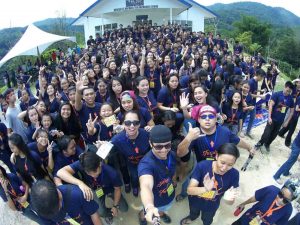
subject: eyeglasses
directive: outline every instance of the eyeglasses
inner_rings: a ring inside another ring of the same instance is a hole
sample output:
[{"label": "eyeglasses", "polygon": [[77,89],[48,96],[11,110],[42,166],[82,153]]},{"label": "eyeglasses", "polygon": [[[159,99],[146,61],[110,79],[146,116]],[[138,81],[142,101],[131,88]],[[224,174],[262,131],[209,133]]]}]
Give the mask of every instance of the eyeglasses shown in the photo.
[{"label": "eyeglasses", "polygon": [[200,118],[203,119],[208,119],[206,118],[210,119],[214,119],[217,117],[213,114],[210,114],[206,115],[201,115]]},{"label": "eyeglasses", "polygon": [[153,145],[154,149],[158,151],[160,151],[164,148],[168,150],[169,149],[171,148],[172,144],[170,143],[164,145],[158,144],[160,145]]},{"label": "eyeglasses", "polygon": [[285,204],[289,203],[292,201],[290,199],[286,198],[282,192],[281,190],[278,194],[278,197],[283,200],[281,201]]},{"label": "eyeglasses", "polygon": [[125,122],[124,120],[124,125],[128,127],[132,126],[130,125],[136,126],[140,125],[140,121],[136,120],[132,121],[126,120]]}]

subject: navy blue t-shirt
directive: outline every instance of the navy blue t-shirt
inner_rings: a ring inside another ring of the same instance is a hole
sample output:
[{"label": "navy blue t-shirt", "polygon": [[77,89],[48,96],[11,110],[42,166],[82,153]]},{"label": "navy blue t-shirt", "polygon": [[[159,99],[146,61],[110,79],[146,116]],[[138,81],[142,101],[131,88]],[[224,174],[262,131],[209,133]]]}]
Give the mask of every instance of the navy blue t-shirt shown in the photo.
[{"label": "navy blue t-shirt", "polygon": [[113,125],[112,125],[108,127],[104,124],[101,122],[95,124],[96,131],[94,135],[89,135],[86,131],[86,135],[84,135],[86,143],[91,144],[92,144],[98,140],[104,141],[108,141],[112,138],[113,134]]},{"label": "navy blue t-shirt", "polygon": [[95,106],[93,107],[92,108],[87,106],[85,102],[83,104],[82,102],[82,107],[80,111],[78,111],[79,118],[82,125],[83,131],[83,132],[87,132],[87,129],[86,124],[89,118],[89,114],[91,114],[93,121],[97,115],[99,119],[99,114],[101,106],[101,104],[97,102],[95,102]]},{"label": "navy blue t-shirt", "polygon": [[289,107],[290,108],[294,108],[294,103],[293,99],[291,95],[285,96],[282,91],[278,91],[280,92],[276,92],[272,95],[271,100],[273,100],[275,104],[274,104],[271,117],[272,117],[273,120],[280,123],[284,121],[286,113],[287,113]]},{"label": "navy blue t-shirt", "polygon": [[157,113],[158,111],[157,106],[157,102],[152,91],[149,91],[147,97],[143,97],[137,96],[137,102],[139,106],[145,108],[149,110],[149,112],[152,112]]},{"label": "navy blue t-shirt", "polygon": [[[62,185],[57,187],[62,194],[63,200],[63,202],[68,202],[68,208],[66,209],[65,210],[70,218],[74,219],[77,223],[87,225],[93,225],[93,223],[91,219],[91,215],[92,215],[97,212],[97,211],[99,207],[97,203],[93,200],[89,201],[85,200],[82,191],[77,186],[73,185]],[[57,221],[54,217],[52,220],[48,220],[41,217],[39,217],[43,220],[43,225],[69,225],[70,223],[65,219],[61,221]],[[66,199],[68,194],[68,190],[69,190],[68,186],[70,186],[71,193],[69,199]]]},{"label": "navy blue t-shirt", "polygon": [[149,151],[145,156],[140,162],[138,166],[138,176],[140,177],[144,175],[149,175],[153,176],[154,183],[153,184],[153,189],[152,189],[154,197],[154,203],[155,207],[159,207],[167,205],[174,199],[175,195],[175,191],[173,186],[173,191],[171,191],[172,187],[169,186],[174,184],[172,182],[172,177],[174,176],[176,169],[176,156],[174,151],[170,151],[166,160],[160,160],[154,155],[152,151]]},{"label": "navy blue t-shirt", "polygon": [[48,162],[49,156],[47,149],[46,148],[44,152],[40,152],[38,149],[37,142],[32,142],[28,144],[27,145],[30,150],[35,152],[36,153],[37,153],[45,168],[48,166]]},{"label": "navy blue t-shirt", "polygon": [[34,105],[37,101],[37,99],[33,97],[28,97],[30,98],[28,103],[22,102],[20,102],[20,107],[22,111],[28,110],[27,109],[28,107]]},{"label": "navy blue t-shirt", "polygon": [[214,134],[201,137],[191,142],[190,146],[189,147],[189,153],[193,150],[195,153],[198,162],[209,159],[210,160],[214,160],[216,156],[217,152],[217,149],[223,144],[228,143],[232,143],[237,144],[240,142],[240,138],[236,135],[231,132],[227,127],[219,126],[217,126],[216,131]]},{"label": "navy blue t-shirt", "polygon": [[80,172],[83,176],[83,180],[91,189],[96,190],[99,188],[103,188],[104,194],[111,193],[112,193],[115,187],[120,187],[122,186],[122,182],[120,177],[117,171],[113,168],[103,163],[101,165],[101,172],[99,176],[95,179],[87,174],[86,174],[81,165],[79,161],[73,162],[70,166],[73,170],[76,173]]},{"label": "navy blue t-shirt", "polygon": [[114,136],[111,140],[112,143],[117,150],[124,155],[124,156],[127,160],[129,164],[127,164],[136,167],[140,161],[144,156],[150,149],[149,137],[149,133],[143,129],[139,128],[139,133],[137,137],[134,141],[129,139],[124,131]]},{"label": "navy blue t-shirt", "polygon": [[100,92],[98,91],[97,90],[96,95],[95,102],[102,103],[107,102],[109,97],[109,95],[107,91],[105,95],[105,96],[100,95]]},{"label": "navy blue t-shirt", "polygon": [[[144,76],[149,80],[149,84],[150,90],[154,92],[156,95],[161,88],[160,75],[161,77],[160,72],[161,71],[157,68],[153,71],[151,72],[149,67],[146,67],[145,69]],[[152,83],[153,81],[154,83],[154,84]],[[155,86],[152,86],[153,85]]]},{"label": "navy blue t-shirt", "polygon": [[[241,219],[243,225],[248,225],[250,221],[258,215],[263,216],[267,211],[270,207],[280,191],[281,190],[277,187],[271,185],[258,190],[255,193],[255,198],[258,202],[248,210],[244,213]],[[271,224],[282,225],[286,225],[290,216],[292,213],[292,204],[288,203],[280,209],[275,211],[273,211],[272,215],[263,217],[263,223],[260,224],[262,225],[267,225]],[[278,206],[274,206],[275,209]]]},{"label": "navy blue t-shirt", "polygon": [[62,168],[73,163],[79,159],[79,155],[84,152],[83,151],[80,147],[76,146],[76,153],[74,155],[67,157],[66,157],[61,151],[56,154],[54,158],[54,164],[53,175],[56,175],[57,171]]},{"label": "navy blue t-shirt", "polygon": [[224,104],[222,109],[223,115],[224,113],[227,117],[227,119],[223,122],[227,124],[238,125],[240,119],[242,119],[243,112],[242,109],[234,109],[228,104]]},{"label": "navy blue t-shirt", "polygon": [[[257,94],[258,86],[258,82],[253,78],[252,77],[249,81],[249,84],[250,88],[249,93],[253,94]],[[253,100],[252,104],[255,105],[256,105],[256,98],[251,99]]]},{"label": "navy blue t-shirt", "polygon": [[210,179],[214,175],[216,181],[217,186],[212,190],[218,192],[213,199],[207,199],[197,196],[189,196],[189,201],[190,207],[196,208],[208,212],[212,212],[216,211],[219,207],[221,199],[226,191],[232,187],[236,188],[239,187],[239,172],[234,168],[231,169],[223,175],[215,174],[213,174],[212,165],[213,161],[202,161],[197,164],[190,179],[194,179],[199,182],[198,187],[204,187],[203,181],[206,174],[209,173]]},{"label": "navy blue t-shirt", "polygon": [[[14,203],[16,208],[18,211],[22,211],[23,209],[23,208],[19,202],[17,200],[18,198],[23,196],[24,194],[20,188],[22,186],[22,182],[20,178],[16,175],[12,173],[8,173],[7,175],[8,177],[9,183],[7,187],[9,195]],[[5,193],[3,187],[2,189],[2,185],[0,185],[0,196],[4,202],[7,202],[8,200]]]},{"label": "navy blue t-shirt", "polygon": [[162,105],[166,107],[171,107],[172,109],[175,104],[178,109],[179,107],[179,91],[172,91],[174,92],[170,94],[170,93],[167,87],[163,87],[159,92],[158,94],[157,101],[158,103],[162,103]]}]

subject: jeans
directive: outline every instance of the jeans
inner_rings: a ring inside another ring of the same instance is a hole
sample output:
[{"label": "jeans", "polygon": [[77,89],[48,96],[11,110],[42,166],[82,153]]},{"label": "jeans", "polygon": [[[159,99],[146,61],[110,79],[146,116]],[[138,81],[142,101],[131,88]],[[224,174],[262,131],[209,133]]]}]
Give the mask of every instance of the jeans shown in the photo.
[{"label": "jeans", "polygon": [[292,149],[291,153],[288,159],[278,170],[273,177],[275,178],[273,179],[279,179],[282,174],[286,176],[290,175],[289,174],[289,171],[297,160],[298,157],[300,153],[300,147],[297,146],[295,142],[293,142],[292,146],[291,150]]},{"label": "jeans", "polygon": [[[111,216],[111,211],[110,209],[106,207],[105,202],[105,195],[99,198],[97,198],[95,191],[93,191],[94,199],[97,203],[99,206],[98,213],[99,213],[101,217],[106,217]],[[119,210],[122,212],[127,212],[128,210],[128,205],[126,199],[125,199],[122,194],[119,203]]]},{"label": "jeans", "polygon": [[269,146],[273,141],[276,137],[281,127],[282,123],[283,122],[278,122],[273,120],[271,126],[268,122],[265,128],[262,136],[260,141],[258,141],[262,144],[265,144],[265,146]]},{"label": "jeans", "polygon": [[253,126],[254,121],[256,116],[256,108],[255,108],[251,111],[249,111],[245,113],[244,112],[243,123],[249,114],[249,119],[246,131],[247,134],[250,134],[251,130]]},{"label": "jeans", "polygon": [[213,221],[213,218],[216,212],[217,211],[202,211],[201,210],[190,206],[190,218],[192,221],[198,218],[200,214],[201,211],[201,218],[201,219],[203,223],[203,225],[211,225]]}]

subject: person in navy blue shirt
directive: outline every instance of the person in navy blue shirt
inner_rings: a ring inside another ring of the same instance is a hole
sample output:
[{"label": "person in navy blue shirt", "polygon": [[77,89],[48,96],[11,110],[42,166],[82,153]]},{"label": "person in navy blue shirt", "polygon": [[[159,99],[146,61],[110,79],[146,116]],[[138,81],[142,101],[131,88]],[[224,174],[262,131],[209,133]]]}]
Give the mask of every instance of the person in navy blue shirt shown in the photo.
[{"label": "person in navy blue shirt", "polygon": [[60,81],[60,85],[62,90],[61,91],[58,95],[59,96],[61,101],[68,102],[69,100],[68,96],[69,82],[67,78],[62,78]]},{"label": "person in navy blue shirt", "polygon": [[293,209],[291,202],[298,197],[299,193],[299,188],[300,184],[298,178],[290,178],[284,185],[281,189],[273,185],[264,187],[260,189],[255,191],[255,195],[239,205],[238,207],[240,210],[244,209],[247,204],[256,203],[249,209],[236,221],[231,225],[242,225],[255,224],[260,224],[265,225],[270,224],[283,225],[287,225],[290,217],[292,213]]},{"label": "person in navy blue shirt", "polygon": [[54,181],[55,182],[57,186],[62,184],[62,182],[56,175],[57,171],[65,166],[69,165],[73,163],[79,159],[79,155],[84,152],[83,151],[78,145],[77,147],[75,140],[69,136],[65,135],[61,137],[57,143],[58,148],[59,152],[54,155],[54,167],[53,171]]},{"label": "person in navy blue shirt", "polygon": [[0,123],[0,159],[9,169],[11,173],[16,173],[15,169],[13,165],[10,160],[11,152],[8,145],[8,134],[6,125],[4,123]]},{"label": "person in navy blue shirt", "polygon": [[265,72],[262,70],[258,70],[255,74],[249,81],[249,88],[250,86],[249,92],[252,98],[252,101],[250,105],[254,106],[253,110],[250,113],[250,117],[247,128],[246,132],[246,136],[248,136],[251,138],[252,138],[251,131],[254,121],[256,114],[256,98],[264,98],[264,96],[260,95],[260,93],[258,91],[258,82],[262,80],[264,78]]},{"label": "person in navy blue shirt", "polygon": [[130,176],[131,180],[131,184],[133,188],[133,195],[137,197],[138,195],[138,174],[137,167],[140,161],[144,156],[150,149],[149,138],[149,133],[143,129],[139,128],[140,126],[140,118],[139,113],[132,111],[125,112],[123,125],[125,130],[120,133],[116,135],[111,139],[111,143],[113,144],[116,151],[120,153],[125,157],[129,171]]},{"label": "person in navy blue shirt", "polygon": [[36,139],[36,141],[28,144],[27,145],[30,150],[33,151],[39,155],[40,159],[41,160],[44,167],[45,168],[47,169],[49,173],[51,173],[54,167],[53,154],[52,150],[53,142],[51,144],[49,141],[48,135],[47,131],[46,131],[42,129],[38,129]]},{"label": "person in navy blue shirt", "polygon": [[162,111],[170,110],[175,112],[176,114],[176,126],[180,126],[183,121],[183,115],[179,108],[180,100],[180,92],[179,79],[177,74],[173,72],[167,79],[167,85],[161,89],[159,91],[157,99],[157,104],[158,108]]},{"label": "person in navy blue shirt", "polygon": [[32,151],[30,151],[22,138],[19,134],[13,133],[13,134],[9,136],[8,143],[10,148],[12,152],[11,158],[11,162],[14,166],[17,173],[23,180],[31,186],[36,180],[47,178],[48,180],[49,178],[45,168],[44,167],[40,158],[36,152]]},{"label": "person in navy blue shirt", "polygon": [[98,207],[97,203],[93,200],[89,201],[86,200],[81,190],[77,186],[73,185],[61,185],[57,188],[54,183],[46,180],[40,180],[34,184],[31,190],[31,203],[33,209],[41,219],[43,221],[39,224],[46,225],[63,224],[67,223],[72,224],[97,225],[102,225],[100,217],[97,211]]},{"label": "person in navy blue shirt", "polygon": [[[268,152],[270,151],[270,145],[276,137],[281,127],[281,126],[286,127],[291,119],[293,115],[294,111],[294,103],[293,99],[291,95],[293,89],[293,85],[291,81],[287,81],[285,84],[284,90],[282,91],[276,92],[273,94],[269,103],[269,112],[268,121],[260,140],[256,145],[257,148],[261,147],[263,144]],[[286,120],[285,119],[288,108],[289,110],[289,114]]]},{"label": "person in navy blue shirt", "polygon": [[152,118],[160,113],[157,107],[157,102],[152,91],[150,90],[149,89],[149,82],[146,77],[142,76],[140,76],[135,79],[135,89],[136,87],[135,93],[137,97],[137,102],[141,108],[142,107],[148,109],[152,116]]},{"label": "person in navy blue shirt", "polygon": [[[291,139],[294,132],[298,123],[298,121],[300,113],[300,96],[295,99],[295,110],[292,118],[289,123],[287,127],[282,127],[278,134],[280,137],[284,137],[285,133],[288,132],[287,136],[285,138],[285,144],[288,148],[289,147],[291,143]],[[300,81],[298,81],[299,82],[300,84]]]},{"label": "person in navy blue shirt", "polygon": [[[139,164],[138,168],[138,172],[141,190],[141,199],[146,213],[145,217],[149,222],[153,222],[153,217],[159,217],[166,223],[171,223],[171,219],[165,212],[171,208],[175,195],[175,188],[173,182],[176,170],[176,155],[174,151],[171,151],[172,143],[171,145],[172,135],[170,129],[163,125],[156,125],[150,132],[150,140],[152,150],[146,154]],[[146,224],[141,221],[145,221],[143,211],[140,211],[140,224]]]},{"label": "person in navy blue shirt", "polygon": [[237,188],[239,187],[239,172],[233,167],[240,154],[238,148],[233,143],[227,143],[220,146],[217,152],[216,161],[202,161],[196,165],[191,177],[191,180],[188,187],[189,201],[190,215],[182,219],[180,223],[181,225],[188,224],[192,221],[198,218],[201,211],[201,219],[204,225],[208,225],[212,224],[214,215],[219,207],[221,198],[225,195],[224,199],[227,204],[232,205],[235,200]]},{"label": "person in navy blue shirt", "polygon": [[[95,102],[95,96],[96,98],[95,92],[93,87],[88,87],[83,85],[83,82],[80,78],[76,83],[75,107],[75,108],[78,113],[82,127],[84,135],[87,131],[87,127],[85,126],[84,126],[87,122],[89,118],[90,113],[91,115],[93,120],[94,119],[99,115],[101,104],[97,102]],[[82,100],[83,97],[84,103]]]},{"label": "person in navy blue shirt", "polygon": [[[216,159],[217,153],[217,149],[223,144],[228,143],[232,143],[242,148],[247,149],[253,155],[254,149],[244,141],[234,134],[226,127],[217,125],[216,110],[212,107],[208,105],[202,105],[199,109],[198,116],[198,120],[200,127],[191,128],[193,126],[189,123],[189,129],[188,133],[181,143],[178,145],[177,152],[178,157],[180,157],[183,162],[187,162],[190,158],[192,150],[195,153],[197,162],[208,160],[212,161]],[[187,186],[189,181],[188,177],[183,184],[181,193],[176,197],[176,200],[179,201],[183,200],[187,195]]]},{"label": "person in navy blue shirt", "polygon": [[[247,80],[243,81],[241,90],[242,90],[241,94],[242,94],[243,115],[242,114],[243,123],[244,123],[248,115],[250,115],[247,127],[245,134],[247,136],[251,139],[253,138],[250,133],[250,129],[252,126],[253,122],[255,118],[255,113],[253,113],[254,108],[255,110],[255,105],[253,105],[252,97],[250,93],[249,94],[250,87],[249,82],[250,81]],[[248,124],[251,123],[250,125]]]},{"label": "person in navy blue shirt", "polygon": [[[124,212],[128,211],[128,205],[124,197],[122,196],[121,191],[122,182],[117,171],[111,167],[102,162],[101,158],[93,152],[86,152],[80,155],[79,161],[77,161],[68,166],[65,167],[58,171],[58,176],[66,182],[76,185],[80,188],[83,193],[86,200],[94,199],[98,203],[99,207],[98,211],[101,217],[104,217],[108,224],[112,223],[114,217],[118,215],[118,210]],[[109,194],[113,194],[113,208],[107,208],[105,204],[105,197]],[[72,175],[79,172],[82,174],[82,178],[78,179]]]},{"label": "person in navy blue shirt", "polygon": [[225,120],[223,125],[229,128],[229,129],[233,134],[238,135],[239,135],[242,129],[242,118],[243,114],[242,99],[241,93],[238,91],[234,91],[230,99],[228,99],[228,102],[223,105],[222,111],[223,115],[225,115],[226,120]]},{"label": "person in navy blue shirt", "polygon": [[121,102],[120,107],[120,112],[117,116],[120,121],[123,122],[124,118],[124,113],[131,110],[139,112],[141,120],[140,121],[140,128],[144,128],[146,131],[150,131],[153,126],[154,126],[154,122],[152,116],[148,110],[148,109],[141,107],[140,108],[136,100],[136,97],[133,91],[123,91],[120,97]]},{"label": "person in navy blue shirt", "polygon": [[108,91],[107,89],[107,85],[104,79],[102,78],[101,78],[97,80],[97,86],[98,90],[96,91],[96,95],[95,102],[102,103],[106,102],[109,97]]},{"label": "person in navy blue shirt", "polygon": [[40,220],[38,216],[33,212],[30,206],[29,185],[25,182],[21,180],[18,176],[12,173],[7,173],[4,168],[0,165],[0,197],[7,205],[12,211],[20,211],[26,217],[40,224]]},{"label": "person in navy blue shirt", "polygon": [[21,93],[22,93],[21,95],[20,102],[21,100],[20,105],[20,107],[22,111],[28,110],[27,109],[28,107],[34,105],[37,101],[37,99],[35,97],[31,96],[30,95],[29,91],[27,89],[23,89]]}]

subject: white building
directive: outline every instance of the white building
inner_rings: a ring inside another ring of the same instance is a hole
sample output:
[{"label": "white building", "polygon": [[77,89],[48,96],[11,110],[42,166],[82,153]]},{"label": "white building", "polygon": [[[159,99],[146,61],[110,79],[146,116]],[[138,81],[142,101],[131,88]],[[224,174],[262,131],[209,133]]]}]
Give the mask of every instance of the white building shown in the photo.
[{"label": "white building", "polygon": [[85,39],[86,41],[91,34],[94,38],[96,33],[102,34],[104,30],[108,30],[118,28],[121,24],[125,27],[141,23],[143,24],[147,23],[151,25],[173,24],[177,23],[183,25],[187,24],[193,31],[204,31],[204,19],[217,17],[217,15],[207,8],[192,0],[97,0],[97,1],[81,13],[77,19],[71,25],[84,25]]}]

